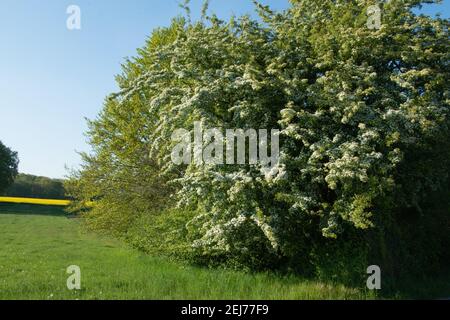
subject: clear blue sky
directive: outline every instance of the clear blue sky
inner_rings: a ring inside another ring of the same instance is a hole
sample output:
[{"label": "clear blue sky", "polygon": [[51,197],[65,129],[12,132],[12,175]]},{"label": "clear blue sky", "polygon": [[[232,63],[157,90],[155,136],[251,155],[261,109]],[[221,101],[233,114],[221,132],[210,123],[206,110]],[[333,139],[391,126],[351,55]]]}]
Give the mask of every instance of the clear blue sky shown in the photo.
[{"label": "clear blue sky", "polygon": [[[94,118],[101,108],[105,96],[117,90],[113,77],[120,72],[120,65],[126,57],[135,55],[136,48],[143,46],[145,39],[155,27],[168,25],[173,17],[183,13],[175,0],[0,0],[0,141],[19,152],[21,172],[60,178],[66,174],[65,166],[78,167],[80,160],[76,151],[89,151],[84,134],[86,127],[84,117]],[[253,5],[251,0],[212,0],[210,9],[222,18],[252,12]],[[69,31],[66,27],[66,9],[73,3],[81,8],[82,30]],[[433,14],[438,11],[448,18],[450,10],[449,0],[437,8],[428,8],[423,12]],[[276,9],[286,8],[289,0],[260,0]],[[194,17],[200,10],[202,0],[192,0],[191,4]]]}]

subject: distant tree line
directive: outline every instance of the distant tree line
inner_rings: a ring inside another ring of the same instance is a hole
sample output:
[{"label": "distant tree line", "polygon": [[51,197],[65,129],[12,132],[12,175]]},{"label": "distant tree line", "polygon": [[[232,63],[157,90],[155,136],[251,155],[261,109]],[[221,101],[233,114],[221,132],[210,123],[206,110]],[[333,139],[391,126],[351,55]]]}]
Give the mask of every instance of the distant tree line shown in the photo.
[{"label": "distant tree line", "polygon": [[5,196],[16,197],[44,198],[47,199],[65,199],[65,191],[62,180],[25,174],[18,174],[14,182],[4,193]]}]

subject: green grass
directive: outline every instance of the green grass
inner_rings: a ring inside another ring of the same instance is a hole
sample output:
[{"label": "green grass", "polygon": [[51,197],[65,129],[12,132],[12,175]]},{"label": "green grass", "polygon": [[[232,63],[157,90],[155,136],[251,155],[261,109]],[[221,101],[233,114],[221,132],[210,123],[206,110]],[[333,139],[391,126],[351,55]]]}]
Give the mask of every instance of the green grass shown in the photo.
[{"label": "green grass", "polygon": [[[124,246],[119,242],[92,234],[83,232],[78,219],[69,218],[60,208],[28,205],[0,204],[0,299],[364,299],[373,297],[370,293],[338,285],[331,285],[305,280],[295,277],[279,277],[268,274],[251,274],[217,269],[215,270],[183,265],[163,258],[147,256]],[[70,265],[78,265],[81,269],[81,291],[69,291],[66,286],[66,268]]]},{"label": "green grass", "polygon": [[[84,232],[79,220],[69,216],[60,207],[54,207],[24,204],[8,204],[0,203],[0,299],[257,299],[371,299],[376,298],[373,292],[309,280],[294,276],[285,277],[262,273],[252,274],[219,269],[209,269],[185,265],[160,257],[149,256],[127,247],[120,242],[112,239]],[[395,290],[383,291],[379,297],[400,299],[405,298],[441,298],[450,297],[450,276],[443,276],[432,279],[415,280],[411,278],[403,284],[397,283]],[[69,291],[66,286],[67,277],[66,268],[71,265],[80,265],[82,289],[78,291]]]}]

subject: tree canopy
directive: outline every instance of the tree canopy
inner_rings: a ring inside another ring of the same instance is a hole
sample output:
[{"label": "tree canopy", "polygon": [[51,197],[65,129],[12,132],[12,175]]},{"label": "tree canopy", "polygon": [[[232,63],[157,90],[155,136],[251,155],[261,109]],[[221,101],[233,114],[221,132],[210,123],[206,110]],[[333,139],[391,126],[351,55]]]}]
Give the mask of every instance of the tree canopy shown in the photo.
[{"label": "tree canopy", "polygon": [[0,141],[0,193],[7,189],[13,182],[18,172],[18,164],[19,162],[17,152],[13,151],[7,147]]}]

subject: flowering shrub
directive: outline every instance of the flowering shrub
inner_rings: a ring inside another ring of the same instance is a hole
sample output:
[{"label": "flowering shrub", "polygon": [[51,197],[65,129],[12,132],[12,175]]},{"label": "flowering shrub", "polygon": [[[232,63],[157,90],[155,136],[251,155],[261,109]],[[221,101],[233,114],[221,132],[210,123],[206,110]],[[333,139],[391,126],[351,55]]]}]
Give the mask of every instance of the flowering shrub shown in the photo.
[{"label": "flowering shrub", "polygon": [[[263,23],[243,17],[224,22],[213,16],[192,24],[177,18],[169,28],[156,31],[136,58],[125,63],[123,74],[117,77],[121,91],[109,97],[99,118],[90,123],[90,137],[95,152],[86,158],[86,166],[70,183],[75,197],[82,201],[96,199],[109,205],[109,199],[127,199],[126,206],[137,216],[143,212],[142,206],[133,206],[133,202],[146,203],[156,208],[177,206],[196,210],[197,216],[186,220],[187,236],[197,257],[211,261],[234,261],[252,267],[279,267],[294,264],[293,268],[308,269],[312,263],[320,274],[320,261],[329,257],[331,247],[338,261],[341,247],[346,259],[355,254],[363,266],[368,260],[395,265],[388,238],[397,242],[409,238],[404,232],[429,227],[423,236],[445,245],[449,222],[447,201],[431,204],[429,200],[449,196],[450,137],[449,132],[449,71],[448,20],[415,15],[411,9],[421,1],[393,1],[383,5],[383,20],[379,30],[366,27],[366,10],[372,1],[293,1],[290,9],[278,14],[261,5],[257,6]],[[169,159],[174,145],[171,134],[179,128],[191,129],[195,121],[209,127],[232,128],[264,128],[281,130],[279,163],[272,170],[256,165],[176,165]],[[412,249],[406,241],[400,246],[406,257]],[[101,210],[92,216],[107,217]]]}]

